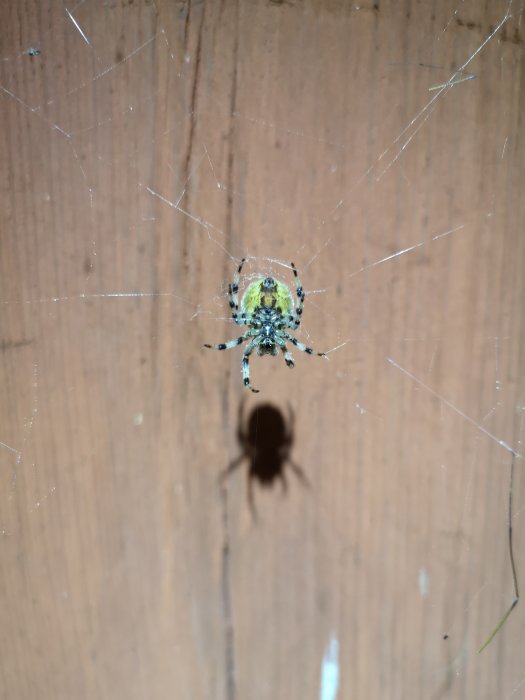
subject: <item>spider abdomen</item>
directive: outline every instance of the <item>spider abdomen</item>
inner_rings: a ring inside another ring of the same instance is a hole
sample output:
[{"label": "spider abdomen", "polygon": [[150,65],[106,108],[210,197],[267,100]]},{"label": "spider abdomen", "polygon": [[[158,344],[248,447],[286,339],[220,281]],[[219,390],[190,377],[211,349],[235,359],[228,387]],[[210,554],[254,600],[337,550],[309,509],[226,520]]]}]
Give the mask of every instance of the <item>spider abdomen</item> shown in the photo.
[{"label": "spider abdomen", "polygon": [[268,311],[279,309],[282,314],[292,314],[294,305],[292,295],[288,287],[283,283],[271,277],[261,279],[257,279],[248,286],[241,302],[242,312],[249,314],[254,314],[258,309]]}]

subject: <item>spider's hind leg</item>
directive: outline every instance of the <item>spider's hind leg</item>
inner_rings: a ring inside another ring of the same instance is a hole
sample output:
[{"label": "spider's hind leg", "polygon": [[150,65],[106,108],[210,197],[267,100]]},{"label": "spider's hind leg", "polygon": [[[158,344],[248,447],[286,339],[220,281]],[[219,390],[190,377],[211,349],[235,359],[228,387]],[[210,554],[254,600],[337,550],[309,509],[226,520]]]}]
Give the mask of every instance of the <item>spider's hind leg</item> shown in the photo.
[{"label": "spider's hind leg", "polygon": [[293,271],[297,298],[297,306],[294,314],[289,316],[288,322],[293,331],[299,327],[303,310],[303,306],[305,298],[305,294],[294,263],[290,262]]},{"label": "spider's hind leg", "polygon": [[246,322],[246,321],[239,317],[244,315],[239,314],[239,302],[238,298],[240,274],[243,266],[247,258],[243,258],[235,273],[233,281],[228,287],[228,299],[233,319],[240,325]]}]

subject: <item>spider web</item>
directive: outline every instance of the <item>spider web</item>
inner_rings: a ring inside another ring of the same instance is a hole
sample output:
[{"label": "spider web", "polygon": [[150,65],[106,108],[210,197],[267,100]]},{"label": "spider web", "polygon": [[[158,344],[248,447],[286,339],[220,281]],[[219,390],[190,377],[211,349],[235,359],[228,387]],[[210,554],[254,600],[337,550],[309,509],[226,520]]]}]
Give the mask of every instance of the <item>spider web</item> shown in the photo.
[{"label": "spider web", "polygon": [[[482,670],[474,652],[513,598],[506,527],[509,461],[516,455],[518,484],[522,466],[525,399],[517,370],[523,351],[521,327],[517,327],[520,216],[510,186],[520,174],[519,89],[523,3],[501,0],[491,3],[489,24],[475,2],[464,0],[421,18],[422,33],[404,46],[394,30],[403,12],[395,7],[270,3],[223,7],[233,32],[224,31],[219,4],[83,2],[71,7],[52,1],[26,26],[11,9],[0,61],[0,95],[5,122],[4,215],[1,273],[3,415],[10,417],[0,428],[1,486],[0,532],[6,568],[39,557],[39,532],[58,526],[66,502],[82,503],[82,479],[109,484],[101,502],[88,498],[81,517],[93,530],[81,536],[73,519],[64,546],[95,548],[112,563],[121,542],[128,537],[141,568],[160,575],[159,536],[151,521],[162,487],[172,494],[168,512],[174,546],[185,552],[177,567],[198,602],[211,596],[200,556],[214,549],[201,513],[213,502],[223,541],[221,604],[194,612],[192,638],[198,647],[209,636],[208,615],[219,647],[225,626],[229,698],[243,667],[234,649],[249,633],[235,627],[235,599],[240,583],[231,572],[233,558],[241,571],[268,536],[251,526],[240,473],[218,494],[214,476],[234,456],[237,406],[241,391],[241,352],[202,353],[202,342],[219,343],[240,335],[228,312],[227,290],[240,259],[247,258],[240,285],[270,274],[293,287],[290,261],[296,263],[307,297],[298,339],[328,354],[328,360],[298,356],[292,373],[281,359],[251,358],[252,381],[275,406],[293,404],[297,422],[293,456],[313,482],[307,495],[290,475],[287,506],[303,530],[276,515],[275,490],[255,495],[281,535],[275,546],[283,559],[290,553],[324,575],[323,583],[307,582],[297,604],[311,611],[279,645],[280,664],[271,682],[286,688],[286,673],[301,677],[302,655],[312,624],[322,631],[323,645],[305,679],[321,678],[321,698],[335,697],[340,682],[355,693],[360,686],[352,633],[341,628],[342,618],[375,629],[363,642],[389,683],[404,641],[399,630],[410,617],[411,639],[426,644],[420,668],[411,657],[403,667],[411,680],[418,671],[424,697],[485,697],[479,688],[498,687],[499,697],[519,697],[524,679],[510,641],[503,670]],[[213,397],[224,415],[194,417],[195,432],[176,403]],[[67,563],[53,553],[56,568],[49,585],[67,601],[72,594]],[[182,466],[166,415],[172,415],[186,454],[196,454],[201,476]],[[516,485],[513,523],[519,539],[525,501]],[[147,466],[171,462],[177,467],[157,485]],[[379,48],[363,56],[356,35],[371,31]],[[261,26],[251,20],[258,6],[274,51],[260,48]],[[227,433],[223,457],[201,436]],[[114,648],[133,658],[126,641],[127,622],[122,622]],[[397,567],[402,568],[389,591],[382,588],[383,570]],[[519,606],[508,638],[517,646],[523,618]],[[492,122],[482,143],[476,128],[481,109]],[[161,697],[163,670],[151,660],[159,684],[141,696]],[[174,651],[177,669],[190,663],[184,642]],[[117,509],[119,526],[104,534],[107,512]],[[264,559],[253,564],[253,586],[264,577]],[[253,606],[250,625],[263,625],[266,612]],[[370,544],[365,535],[379,519],[385,524]],[[391,645],[376,647],[382,629],[392,631]],[[122,572],[134,571],[133,553],[126,555]],[[336,650],[353,680],[339,673]],[[201,682],[213,696],[213,671]],[[261,680],[252,697],[272,692]],[[500,534],[484,549],[486,529]],[[380,601],[383,617],[376,623],[373,608]],[[359,583],[351,594],[346,582],[355,575]],[[171,639],[168,622],[158,638]]]}]

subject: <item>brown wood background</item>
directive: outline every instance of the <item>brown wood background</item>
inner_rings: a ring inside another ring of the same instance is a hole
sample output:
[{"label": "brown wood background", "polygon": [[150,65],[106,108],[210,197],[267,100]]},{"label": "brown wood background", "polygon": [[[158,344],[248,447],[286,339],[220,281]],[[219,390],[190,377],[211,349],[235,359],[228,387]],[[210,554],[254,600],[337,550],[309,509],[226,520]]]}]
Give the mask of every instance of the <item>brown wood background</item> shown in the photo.
[{"label": "brown wood background", "polygon": [[[335,700],[322,667],[330,648],[338,658],[340,699],[525,698],[525,604],[519,605],[504,628],[481,656],[475,652],[513,599],[506,520],[511,452],[525,453],[525,335],[523,2],[428,2],[258,1],[195,2],[88,0],[70,6],[50,1],[2,3],[0,64],[1,156],[0,309],[0,697],[11,700],[116,699]],[[241,389],[241,351],[203,352],[200,346],[237,336],[239,329],[228,319],[227,286],[241,257],[248,256],[242,284],[267,273],[291,282],[289,261],[297,263],[307,294],[301,339],[329,352],[329,360],[297,355],[293,372],[279,359],[252,357],[252,378],[262,393],[246,397],[247,415],[263,401],[296,418],[292,460],[302,468],[308,487],[286,466],[287,493],[278,479],[253,485],[257,519],[249,511],[246,462],[220,485],[219,475],[240,452],[236,436]],[[525,485],[521,455],[516,460],[514,528],[518,573],[525,586]],[[437,90],[459,69],[452,86]]]}]

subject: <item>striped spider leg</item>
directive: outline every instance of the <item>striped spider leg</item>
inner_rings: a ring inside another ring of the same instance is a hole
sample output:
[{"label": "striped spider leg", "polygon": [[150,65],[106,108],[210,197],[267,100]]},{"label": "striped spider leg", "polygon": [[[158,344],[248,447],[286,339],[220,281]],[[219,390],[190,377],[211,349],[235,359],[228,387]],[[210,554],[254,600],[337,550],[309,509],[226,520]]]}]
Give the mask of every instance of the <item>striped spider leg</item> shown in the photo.
[{"label": "striped spider leg", "polygon": [[282,352],[284,356],[284,359],[288,367],[293,368],[295,364],[292,356],[288,350],[284,339],[280,337],[280,333],[276,333],[275,341],[281,348]]},{"label": "striped spider leg", "polygon": [[291,267],[293,271],[297,298],[297,306],[294,314],[289,314],[286,318],[287,326],[294,330],[299,327],[303,310],[303,306],[305,298],[305,294],[294,263],[291,261]]},{"label": "striped spider leg", "polygon": [[298,340],[291,334],[283,330],[281,331],[281,335],[288,340],[301,351],[306,353],[310,355],[315,354],[318,356],[326,356],[326,353],[322,352],[318,352],[314,351],[312,347],[308,347]]},{"label": "striped spider leg", "polygon": [[242,343],[250,338],[252,338],[251,342],[245,347],[242,358],[242,367],[243,383],[245,387],[251,389],[252,392],[257,393],[260,391],[252,387],[250,382],[249,357],[253,351],[260,343],[260,338],[256,337],[259,335],[259,330],[253,328],[248,330],[241,336],[225,343],[213,344],[204,344],[204,347],[209,349],[224,350],[230,349],[242,344]]},{"label": "striped spider leg", "polygon": [[247,259],[243,257],[234,275],[233,283],[229,284],[228,289],[228,296],[229,304],[234,321],[239,325],[243,325],[248,323],[245,313],[239,313],[239,303],[238,296],[240,276],[243,266]]},{"label": "striped spider leg", "polygon": [[212,344],[204,344],[203,348],[204,347],[209,349],[224,350],[230,349],[237,346],[241,344],[249,338],[257,335],[258,331],[254,329],[248,329],[244,334],[237,338],[231,340],[224,343]]},{"label": "striped spider leg", "polygon": [[[242,358],[242,369],[243,383],[245,387],[249,389],[254,393],[259,393],[259,390],[251,386],[250,380],[249,357],[255,348],[260,344],[261,340],[259,336],[259,332],[256,330],[255,332],[256,337],[248,344],[244,350]],[[252,335],[255,333],[252,331],[251,330]]]}]

